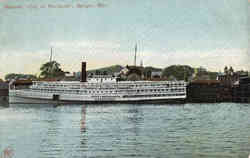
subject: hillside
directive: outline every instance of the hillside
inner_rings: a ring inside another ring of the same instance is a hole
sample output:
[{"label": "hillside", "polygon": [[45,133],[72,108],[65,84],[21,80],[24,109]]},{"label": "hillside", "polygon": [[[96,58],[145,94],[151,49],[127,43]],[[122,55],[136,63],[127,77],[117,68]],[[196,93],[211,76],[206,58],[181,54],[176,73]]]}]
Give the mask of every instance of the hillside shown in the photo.
[{"label": "hillside", "polygon": [[[102,73],[102,74],[106,72],[108,74],[112,74],[116,72],[120,72],[121,71],[123,67],[120,65],[113,65],[111,66],[102,68],[90,70],[86,71],[89,73],[94,73],[99,72],[97,73]],[[146,66],[148,67],[144,67],[144,72],[148,72],[159,71],[163,71],[161,70],[163,69],[150,66]]]},{"label": "hillside", "polygon": [[123,67],[120,65],[113,65],[111,66],[102,68],[90,70],[87,71],[87,73],[97,73],[95,72],[103,74],[104,73],[108,74],[112,74],[116,72],[120,72],[121,71]]},{"label": "hillside", "polygon": [[150,66],[146,66],[148,67],[144,67],[144,71],[146,72],[149,71],[154,72],[157,71],[155,72],[162,71],[162,70],[163,69],[154,67]]}]

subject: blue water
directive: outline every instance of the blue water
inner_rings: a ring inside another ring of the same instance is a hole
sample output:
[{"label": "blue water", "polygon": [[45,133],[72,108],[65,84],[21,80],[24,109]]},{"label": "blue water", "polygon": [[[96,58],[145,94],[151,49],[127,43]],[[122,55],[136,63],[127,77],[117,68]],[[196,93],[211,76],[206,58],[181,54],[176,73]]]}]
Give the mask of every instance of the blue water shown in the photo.
[{"label": "blue water", "polygon": [[250,104],[219,103],[221,104],[196,104],[174,105],[129,105],[125,104],[121,105],[69,105],[54,107],[51,105],[10,105],[10,107],[0,107],[0,153],[6,148],[11,148],[15,158],[77,158],[88,157],[92,158],[128,157],[152,158],[150,157],[190,158],[247,158],[250,153]]}]

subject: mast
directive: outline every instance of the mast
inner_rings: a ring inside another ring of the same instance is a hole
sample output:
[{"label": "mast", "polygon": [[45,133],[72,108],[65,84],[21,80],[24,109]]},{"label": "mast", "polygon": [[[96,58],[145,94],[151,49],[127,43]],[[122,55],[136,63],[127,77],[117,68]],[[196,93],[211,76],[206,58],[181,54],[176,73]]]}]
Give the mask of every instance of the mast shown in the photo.
[{"label": "mast", "polygon": [[50,59],[50,63],[52,60],[52,48],[51,46],[51,50]]},{"label": "mast", "polygon": [[134,62],[134,66],[136,66],[136,61],[137,49],[137,42],[135,46],[135,51]]},{"label": "mast", "polygon": [[53,65],[51,64],[52,60],[52,48],[54,47],[51,47],[50,61],[49,64],[50,62],[49,72],[50,72],[49,76],[52,77],[52,75]]}]

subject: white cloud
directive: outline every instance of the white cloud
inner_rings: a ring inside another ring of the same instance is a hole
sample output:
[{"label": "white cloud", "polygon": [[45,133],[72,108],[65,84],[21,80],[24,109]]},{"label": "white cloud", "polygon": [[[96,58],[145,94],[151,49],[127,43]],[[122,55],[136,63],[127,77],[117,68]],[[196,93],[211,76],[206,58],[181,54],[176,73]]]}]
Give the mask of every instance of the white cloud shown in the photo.
[{"label": "white cloud", "polygon": [[12,52],[5,53],[1,53],[0,56],[0,78],[4,78],[5,75],[9,73],[21,73],[34,74],[39,73],[39,69],[42,63],[46,62],[49,58],[46,54],[47,53],[42,51],[32,52],[26,52],[14,51],[10,51]]},{"label": "white cloud", "polygon": [[143,53],[144,63],[147,65],[153,65],[161,67],[163,66],[167,66],[175,64],[183,64],[190,65],[196,67],[202,66],[208,68],[209,70],[216,71],[221,70],[223,69],[225,65],[232,66],[236,69],[240,70],[241,69],[249,70],[250,69],[249,60],[249,56],[246,49],[214,49],[216,50],[206,51],[195,50],[193,51],[188,51],[182,52],[184,51],[154,53],[152,52],[147,52]]},{"label": "white cloud", "polygon": [[115,48],[119,48],[120,46],[120,44],[106,41],[85,41],[87,40],[83,41],[76,40],[74,41],[55,41],[50,43],[50,44],[52,47],[67,48],[110,48],[108,49]]},{"label": "white cloud", "polygon": [[[59,62],[65,71],[80,71],[80,66],[82,61],[87,61],[87,69],[92,69],[115,64],[128,65],[133,64],[134,58],[134,53],[132,48],[130,52],[122,51],[119,44],[110,42],[102,41],[93,42],[91,41],[80,41],[62,42],[52,42],[53,50],[53,59]],[[163,50],[160,52],[150,52],[146,50],[138,52],[137,64],[139,65],[142,59],[145,66],[164,67],[175,64],[184,64],[196,67],[202,66],[214,71],[222,70],[225,65],[232,66],[236,69],[240,70],[241,69],[249,70],[250,67],[249,62],[249,55],[247,54],[247,50],[241,49],[214,49],[216,50],[206,51],[197,50],[191,51],[180,51],[172,52]],[[9,52],[0,53],[0,78],[2,78],[8,73],[30,73],[35,74],[39,73],[39,69],[42,64],[49,60],[50,50],[40,50],[31,52],[14,50]]]}]

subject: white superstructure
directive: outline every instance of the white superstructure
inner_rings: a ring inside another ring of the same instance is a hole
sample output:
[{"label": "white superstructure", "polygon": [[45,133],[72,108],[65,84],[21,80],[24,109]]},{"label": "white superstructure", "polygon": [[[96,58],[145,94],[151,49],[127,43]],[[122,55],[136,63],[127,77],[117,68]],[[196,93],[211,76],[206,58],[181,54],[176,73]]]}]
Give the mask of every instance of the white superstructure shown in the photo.
[{"label": "white superstructure", "polygon": [[185,100],[186,96],[186,82],[182,81],[123,81],[117,82],[115,77],[107,77],[102,76],[98,77],[87,79],[87,82],[76,82],[62,81],[50,82],[34,81],[30,87],[26,89],[17,89],[13,88],[9,90],[9,103],[48,103],[57,102],[62,103],[66,102],[71,103],[91,103],[98,102],[102,103],[109,102],[156,102],[160,101],[161,102],[181,101]]}]

